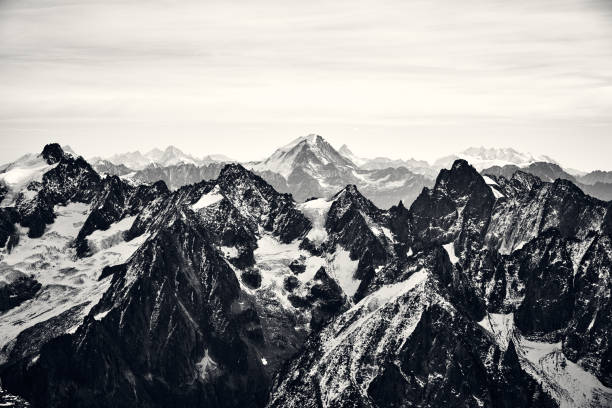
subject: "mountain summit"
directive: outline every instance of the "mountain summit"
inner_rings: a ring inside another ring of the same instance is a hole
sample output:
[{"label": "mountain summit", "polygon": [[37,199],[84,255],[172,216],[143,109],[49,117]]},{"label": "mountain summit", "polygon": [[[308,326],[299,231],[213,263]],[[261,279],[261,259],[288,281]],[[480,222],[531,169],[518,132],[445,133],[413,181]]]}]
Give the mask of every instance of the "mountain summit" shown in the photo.
[{"label": "mountain summit", "polygon": [[294,171],[298,170],[306,170],[312,175],[321,174],[327,171],[325,167],[352,168],[356,167],[355,164],[335,150],[322,136],[314,134],[310,134],[294,140],[290,143],[278,149],[267,159],[253,167],[256,170],[267,170],[275,172],[289,179]]},{"label": "mountain summit", "polygon": [[433,180],[404,168],[394,168],[389,166],[383,169],[364,169],[351,159],[349,147],[343,146],[344,155],[338,151],[320,135],[311,134],[296,139],[275,151],[270,157],[260,162],[252,164],[251,168],[280,190],[292,193],[296,201],[303,201],[311,197],[330,197],[345,186],[349,184],[357,185],[361,191],[377,205],[386,209],[402,200],[412,202],[424,186],[432,184]]}]

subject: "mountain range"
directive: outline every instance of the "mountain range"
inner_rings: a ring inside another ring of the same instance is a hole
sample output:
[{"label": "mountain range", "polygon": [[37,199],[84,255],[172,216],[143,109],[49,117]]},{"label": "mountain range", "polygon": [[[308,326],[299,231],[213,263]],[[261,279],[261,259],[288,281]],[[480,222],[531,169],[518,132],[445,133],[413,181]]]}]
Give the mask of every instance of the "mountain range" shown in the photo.
[{"label": "mountain range", "polygon": [[259,174],[274,173],[288,180],[300,171],[324,187],[345,177],[372,177],[352,161],[317,136],[302,138],[276,151],[268,160],[255,164],[224,163],[215,176],[170,190],[164,181],[136,184],[133,178],[98,173],[86,160],[50,143],[39,153],[21,158],[0,170],[0,393],[1,406],[70,407],[398,407],[402,406],[529,407],[607,407],[612,405],[612,204],[587,195],[573,181],[560,178],[549,181],[519,169],[510,174],[484,174],[461,158],[439,172],[431,187],[423,187],[409,207],[400,201],[386,210],[375,205],[355,183],[343,186],[335,192],[297,202],[293,194],[278,191]]},{"label": "mountain range", "polygon": [[[390,159],[385,157],[363,158],[356,156],[346,144],[337,150],[321,136],[313,134],[298,138],[274,151],[269,157],[261,161],[242,164],[262,177],[278,191],[292,194],[296,201],[302,202],[311,197],[330,196],[348,184],[355,184],[363,194],[381,208],[389,208],[400,201],[409,206],[424,187],[432,187],[439,170],[449,168],[456,159],[465,159],[478,170],[499,172],[498,167],[507,166],[506,173],[519,169],[530,173],[535,163],[547,163],[560,167],[554,160],[546,156],[536,156],[509,148],[470,148],[455,155],[443,157],[430,164],[426,161],[413,159]],[[224,164],[233,161],[226,156],[214,155],[198,159],[172,146],[163,150],[155,149],[146,154],[135,152],[115,155],[107,159],[94,158],[92,164],[98,172],[120,176],[134,184],[149,183],[161,180],[172,190],[204,180],[216,178]],[[609,200],[612,192],[611,172],[598,171],[574,177],[563,169],[558,176],[576,182],[586,192],[600,199]]]},{"label": "mountain range", "polygon": [[94,165],[100,163],[109,162],[116,165],[122,165],[131,170],[141,170],[151,166],[160,166],[162,167],[180,164],[191,164],[199,166],[215,162],[231,162],[232,160],[226,156],[222,155],[207,155],[200,158],[185,153],[174,146],[169,146],[163,150],[156,148],[144,154],[139,151],[115,154],[107,159],[103,159],[96,157],[91,159]]}]

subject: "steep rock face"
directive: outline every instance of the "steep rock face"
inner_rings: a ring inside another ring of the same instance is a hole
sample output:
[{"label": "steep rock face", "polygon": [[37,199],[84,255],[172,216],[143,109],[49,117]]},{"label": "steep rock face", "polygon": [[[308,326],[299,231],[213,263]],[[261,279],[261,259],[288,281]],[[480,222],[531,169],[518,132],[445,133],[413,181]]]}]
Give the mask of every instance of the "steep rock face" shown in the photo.
[{"label": "steep rock face", "polygon": [[574,291],[574,301],[572,309],[572,319],[566,331],[563,346],[563,351],[570,360],[578,363],[589,371],[594,373],[607,387],[612,387],[612,344],[611,340],[612,326],[610,318],[612,311],[612,282],[611,278],[612,266],[612,241],[609,235],[596,237],[588,248],[581,261],[573,281]]},{"label": "steep rock face", "polygon": [[325,222],[325,226],[328,236],[327,247],[331,249],[340,247],[349,252],[350,258],[359,261],[353,278],[360,282],[354,297],[356,302],[368,292],[368,287],[376,275],[376,271],[380,269],[395,257],[397,240],[390,228],[390,218],[388,213],[378,208],[358,191],[356,186],[350,185],[333,197],[331,205]]},{"label": "steep rock face", "polygon": [[573,278],[574,272],[571,254],[568,249],[565,241],[557,231],[549,231],[539,238],[531,242],[515,254],[513,262],[518,268],[518,278],[524,282],[525,288],[523,299],[515,314],[516,325],[526,336],[535,334],[548,336],[552,340],[556,341],[569,322],[572,317],[575,292]]},{"label": "steep rock face", "polygon": [[407,268],[400,280],[380,287],[335,320],[321,332],[320,336],[310,339],[303,352],[281,371],[275,382],[269,406],[273,407],[324,406],[353,406],[357,407],[394,406],[436,406],[448,404],[466,404],[468,400],[474,405],[492,406],[499,401],[507,401],[508,406],[545,406],[552,403],[538,388],[537,384],[521,369],[517,358],[507,358],[485,331],[462,312],[463,308],[454,306],[452,300],[435,275],[421,263],[435,258],[426,256]]},{"label": "steep rock face", "polygon": [[548,229],[557,229],[565,237],[571,237],[584,240],[590,232],[601,230],[607,210],[605,203],[586,195],[572,183],[565,180],[558,179],[553,183],[544,183],[535,177],[518,171],[510,180],[503,178],[497,178],[496,187],[504,197],[497,202],[485,239],[490,247],[496,248],[503,253],[509,253],[518,248]]},{"label": "steep rock face", "polygon": [[120,180],[117,176],[111,176],[104,179],[97,195],[92,201],[92,210],[78,234],[75,245],[77,248],[77,255],[83,256],[89,253],[89,248],[86,238],[93,232],[97,230],[106,230],[114,223],[126,217],[137,215],[149,202],[167,196],[169,192],[165,184],[161,181],[151,185],[141,185],[137,187],[133,187]]},{"label": "steep rock face", "polygon": [[17,210],[13,208],[0,208],[0,248],[5,247],[9,250],[18,242],[19,237],[16,230],[15,225],[19,220],[19,214]]},{"label": "steep rock face", "polygon": [[605,172],[600,172],[593,176],[576,177],[567,172],[558,165],[554,163],[544,162],[537,162],[524,167],[520,167],[515,165],[497,166],[492,167],[482,170],[482,174],[487,175],[501,176],[510,180],[517,171],[525,172],[536,176],[546,182],[553,182],[558,179],[570,181],[585,193],[601,200],[612,200],[612,184],[605,176]]},{"label": "steep rock face", "polygon": [[489,223],[490,216],[495,200],[494,195],[481,176],[466,162],[462,160],[457,160],[450,170],[441,170],[433,190],[425,189],[410,208],[411,220],[415,244],[418,248],[433,243],[444,243],[456,240],[458,251],[466,250],[471,251],[473,245],[478,245],[483,239]]},{"label": "steep rock face", "polygon": [[44,345],[39,359],[25,370],[20,387],[13,377],[8,381],[39,406],[166,406],[171,403],[181,405],[199,404],[219,406],[258,406],[265,400],[266,378],[261,362],[247,344],[241,340],[240,328],[231,309],[239,294],[239,285],[233,272],[215,250],[205,232],[193,217],[185,214],[187,218],[179,217],[175,222],[152,237],[136,253],[124,274],[114,276],[110,289],[74,335],[66,335]]},{"label": "steep rock face", "polygon": [[0,286],[0,313],[17,306],[27,300],[35,296],[41,287],[41,283],[30,277],[21,277],[10,283]]},{"label": "steep rock face", "polygon": [[[191,205],[195,210],[208,214],[205,218],[211,221],[210,228],[220,237],[224,237],[221,244],[228,245],[237,244],[239,239],[248,240],[247,234],[253,237],[259,228],[279,236],[282,242],[290,242],[302,235],[310,228],[310,222],[302,213],[297,210],[291,196],[278,193],[262,179],[237,164],[227,164],[216,180],[202,182],[193,186],[187,186],[180,189],[166,200],[156,200],[138,216],[128,236],[135,237],[147,230],[154,230],[166,222],[175,213],[174,209],[179,206]],[[220,217],[221,212],[226,218]],[[246,227],[249,232],[244,232]]]},{"label": "steep rock face", "polygon": [[242,212],[246,211],[253,219],[259,219],[264,229],[278,235],[282,242],[290,242],[302,235],[310,226],[309,220],[300,212],[296,208],[291,196],[284,194],[280,194],[262,179],[250,172],[240,165],[236,164],[230,164],[223,169],[217,182],[224,195]]}]

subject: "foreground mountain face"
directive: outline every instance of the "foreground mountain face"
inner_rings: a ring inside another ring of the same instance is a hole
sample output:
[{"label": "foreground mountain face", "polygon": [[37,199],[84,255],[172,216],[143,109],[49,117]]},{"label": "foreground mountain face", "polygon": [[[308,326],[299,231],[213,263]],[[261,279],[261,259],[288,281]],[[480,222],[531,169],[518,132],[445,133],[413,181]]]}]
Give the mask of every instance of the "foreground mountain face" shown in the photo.
[{"label": "foreground mountain face", "polygon": [[[611,291],[612,245],[612,205],[586,195],[569,180],[546,182],[521,170],[510,176],[483,176],[461,159],[439,174],[433,187],[424,189],[408,209],[401,203],[387,210],[380,209],[351,184],[331,195],[298,203],[290,195],[279,192],[259,176],[237,164],[224,165],[216,177],[170,191],[163,182],[136,186],[115,176],[101,176],[82,159],[66,153],[57,145],[48,145],[41,154],[17,162],[0,176],[5,181],[27,172],[29,178],[3,185],[1,217],[0,374],[5,391],[41,407],[174,406],[242,407],[341,406],[464,406],[603,407],[612,405]],[[0,396],[23,405],[18,397]]]}]

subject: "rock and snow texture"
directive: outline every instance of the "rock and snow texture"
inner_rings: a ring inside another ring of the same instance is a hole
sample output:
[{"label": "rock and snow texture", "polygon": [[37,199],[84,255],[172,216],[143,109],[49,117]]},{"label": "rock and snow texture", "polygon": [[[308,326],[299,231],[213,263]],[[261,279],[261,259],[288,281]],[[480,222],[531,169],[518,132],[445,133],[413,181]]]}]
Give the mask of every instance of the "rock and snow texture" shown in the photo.
[{"label": "rock and snow texture", "polygon": [[198,201],[192,205],[192,210],[198,210],[203,208],[208,207],[222,200],[224,195],[217,193],[211,191],[211,192],[202,195]]},{"label": "rock and snow texture", "polygon": [[28,328],[57,316],[74,308],[75,314],[65,319],[73,325],[77,324],[99,300],[109,286],[110,278],[99,280],[103,267],[124,263],[147,237],[141,237],[129,242],[124,241],[121,234],[129,229],[134,218],[127,218],[114,224],[107,231],[95,231],[88,239],[95,243],[95,254],[86,258],[77,258],[72,244],[89,213],[89,206],[81,203],[71,203],[64,207],[60,206],[55,207],[56,218],[41,238],[28,238],[22,230],[19,244],[9,252],[5,249],[0,250],[0,280],[7,282],[12,281],[19,276],[32,276],[43,285],[35,297],[0,315],[0,350],[7,352],[5,346],[21,332]]},{"label": "rock and snow texture", "polygon": [[593,375],[565,357],[560,342],[555,343],[527,340],[515,327],[513,314],[488,313],[479,324],[494,336],[501,349],[507,349],[510,341],[514,341],[523,368],[541,383],[543,387],[556,401],[560,407],[568,408],[577,407],[603,407],[612,405],[612,389],[605,386]]},{"label": "rock and snow texture", "polygon": [[[179,406],[252,407],[357,406],[499,406],[554,407],[609,406],[612,398],[610,363],[610,273],[612,269],[612,217],[609,204],[586,196],[569,181],[544,182],[531,174],[482,176],[464,160],[455,162],[407,209],[402,203],[386,211],[376,207],[355,185],[344,186],[335,194],[298,203],[288,194],[280,194],[259,176],[236,164],[224,165],[215,177],[170,192],[164,185],[132,185],[115,176],[99,177],[83,159],[62,152],[59,146],[47,146],[42,157],[49,169],[31,179],[33,190],[18,183],[16,206],[0,207],[0,307],[0,375],[4,388],[41,406],[83,405],[154,407],[169,401]],[[395,172],[375,178],[346,157],[339,157],[317,136],[300,139],[278,151],[278,172],[286,159],[310,169],[345,168],[353,177],[393,183]],[[19,302],[3,299],[17,294]]]},{"label": "rock and snow texture", "polygon": [[17,194],[21,193],[27,195],[31,193],[26,189],[30,183],[35,182],[41,183],[43,174],[55,167],[58,163],[50,164],[40,155],[25,155],[16,161],[4,167],[0,175],[0,186],[4,186],[8,190],[6,195],[0,199],[0,207],[14,206]]}]

